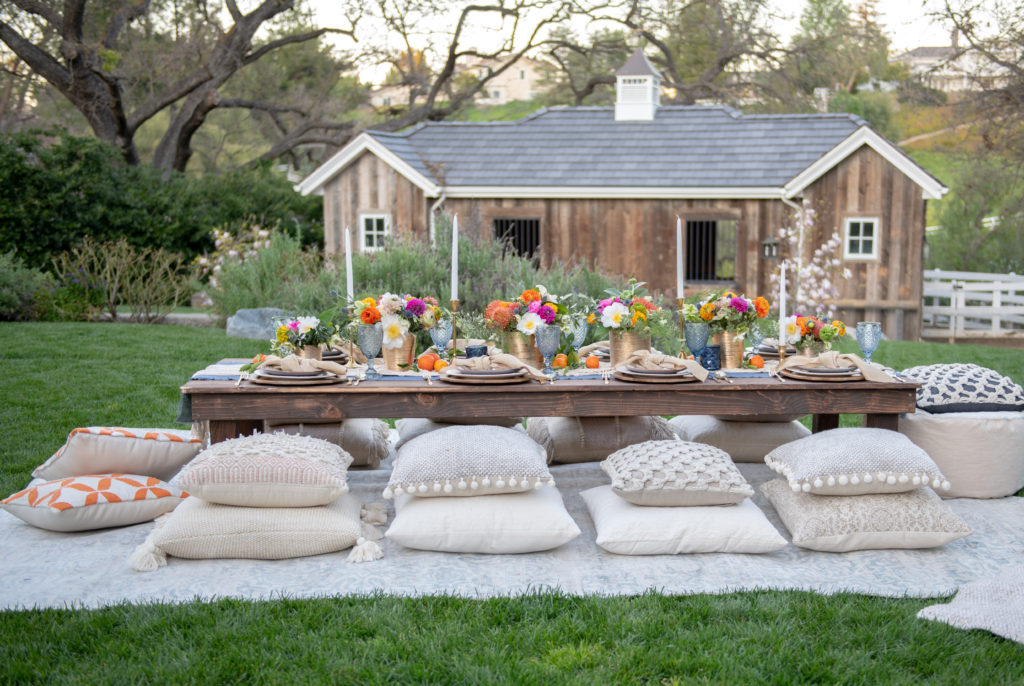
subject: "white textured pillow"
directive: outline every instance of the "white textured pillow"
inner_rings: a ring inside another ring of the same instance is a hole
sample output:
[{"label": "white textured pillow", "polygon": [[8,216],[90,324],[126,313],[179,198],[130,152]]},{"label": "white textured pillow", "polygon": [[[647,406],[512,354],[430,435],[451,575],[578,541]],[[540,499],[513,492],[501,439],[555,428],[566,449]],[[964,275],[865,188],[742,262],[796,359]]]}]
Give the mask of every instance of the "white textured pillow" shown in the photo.
[{"label": "white textured pillow", "polygon": [[646,555],[692,553],[771,553],[784,547],[787,543],[752,500],[746,500],[736,505],[692,507],[643,507],[632,504],[619,497],[606,485],[581,492],[596,528],[598,545],[612,553],[627,555]]},{"label": "white textured pillow", "polygon": [[170,479],[202,449],[202,442],[188,431],[162,429],[100,427],[85,427],[72,430],[63,446],[51,457],[32,472],[33,477],[51,480],[73,476],[118,473],[148,475],[165,481]]},{"label": "white textured pillow", "polygon": [[[395,427],[398,433],[398,439],[395,445],[396,450],[412,439],[429,432],[453,426],[465,426],[466,422],[459,423],[421,418],[405,418],[396,420]],[[522,423],[518,423],[507,428],[524,431]],[[482,421],[477,424],[486,425],[499,425],[497,424],[490,424],[486,421]]]},{"label": "white textured pillow", "polygon": [[390,452],[389,427],[383,420],[372,418],[352,418],[341,422],[321,423],[305,423],[283,422],[279,420],[268,420],[265,424],[267,433],[281,432],[286,434],[309,436],[330,442],[341,448],[351,456],[353,461],[350,466],[365,466],[371,468],[377,468]]},{"label": "white textured pillow", "polygon": [[1024,411],[1024,389],[1009,378],[994,370],[974,364],[955,363],[926,365],[905,369],[902,374],[920,383],[921,387],[917,390],[917,406],[933,413],[985,411]]},{"label": "white textured pillow", "polygon": [[54,531],[71,532],[130,525],[149,521],[176,508],[187,496],[178,489],[154,477],[131,474],[101,474],[71,477],[37,484],[11,495],[2,501],[5,510],[33,526]]},{"label": "white textured pillow", "polygon": [[601,468],[612,480],[611,488],[614,493],[633,504],[649,506],[698,506],[735,504],[753,495],[753,490],[725,452],[712,446],[677,440],[648,441],[618,450],[601,463]]},{"label": "white textured pillow", "polygon": [[351,547],[362,533],[360,517],[361,502],[353,496],[343,496],[328,505],[309,507],[243,507],[213,504],[191,497],[151,535],[151,541],[159,551],[175,557],[194,559],[223,558],[280,559],[329,553]]},{"label": "white textured pillow", "polygon": [[890,548],[903,549],[929,548],[945,544],[971,534],[970,528],[931,489],[923,488],[903,493],[864,495],[854,497],[826,496],[794,492],[783,479],[776,479],[761,485],[761,491],[769,500],[790,532],[793,544],[809,549],[832,552]]},{"label": "white textured pillow", "polygon": [[455,498],[417,498],[406,495],[396,498],[396,516],[385,536],[394,542],[409,548],[447,552],[504,554],[536,552],[558,547],[578,536],[581,530],[565,509],[560,493],[555,489],[544,489],[510,494]]},{"label": "white textured pillow", "polygon": [[569,464],[602,460],[614,452],[629,445],[652,440],[669,440],[675,438],[675,433],[664,418],[654,416],[611,416],[607,417],[532,417],[527,420],[527,433],[545,449],[549,463]]},{"label": "white textured pillow", "polygon": [[736,462],[763,462],[765,455],[776,447],[810,435],[811,431],[798,421],[791,420],[778,422],[726,420],[708,415],[681,415],[669,420],[670,424],[682,440],[708,444],[724,450]]},{"label": "white textured pillow", "polygon": [[824,495],[852,495],[906,492],[925,486],[948,490],[950,485],[935,463],[924,451],[898,432],[875,428],[840,428],[818,433],[776,448],[765,457],[765,464],[786,477],[793,490]]},{"label": "white textured pillow", "polygon": [[471,496],[524,491],[544,485],[554,486],[554,481],[546,465],[543,449],[520,431],[496,426],[468,425],[444,428],[420,436],[404,444],[398,451],[390,481],[383,494],[386,499],[405,493],[420,497],[453,496]]},{"label": "white textured pillow", "polygon": [[932,414],[919,409],[916,413],[900,416],[899,430],[919,447],[926,451],[949,481],[952,488],[938,492],[943,498],[995,498],[1013,495],[1024,486],[1024,414],[1017,412],[975,412]]},{"label": "white textured pillow", "polygon": [[292,436],[281,433],[247,436],[216,443],[201,453],[182,470],[178,483],[191,494],[211,503],[252,507],[301,507],[327,504],[347,492],[347,469],[353,458],[337,446],[320,439],[304,436]]}]

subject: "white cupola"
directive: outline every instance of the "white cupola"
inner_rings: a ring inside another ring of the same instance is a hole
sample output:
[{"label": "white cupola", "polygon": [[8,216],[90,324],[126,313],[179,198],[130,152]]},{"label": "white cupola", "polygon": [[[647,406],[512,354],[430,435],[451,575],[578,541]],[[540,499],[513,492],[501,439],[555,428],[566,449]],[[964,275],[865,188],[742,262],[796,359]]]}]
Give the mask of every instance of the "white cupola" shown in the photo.
[{"label": "white cupola", "polygon": [[651,64],[643,53],[642,49],[638,47],[621,68],[616,72],[617,90],[615,109],[615,121],[649,121],[654,119],[656,111],[660,103],[660,85],[661,75]]}]

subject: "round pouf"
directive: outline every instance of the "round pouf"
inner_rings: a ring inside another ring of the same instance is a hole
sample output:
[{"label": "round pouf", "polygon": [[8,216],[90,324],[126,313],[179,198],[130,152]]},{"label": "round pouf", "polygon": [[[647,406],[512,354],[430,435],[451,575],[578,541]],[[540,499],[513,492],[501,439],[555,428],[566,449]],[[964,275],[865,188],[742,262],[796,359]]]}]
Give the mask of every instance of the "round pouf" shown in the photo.
[{"label": "round pouf", "polygon": [[1020,412],[968,412],[933,414],[918,409],[916,413],[901,416],[898,429],[917,445],[926,451],[952,485],[949,491],[938,491],[942,497],[998,498],[1013,495],[1024,486],[1024,415]]}]

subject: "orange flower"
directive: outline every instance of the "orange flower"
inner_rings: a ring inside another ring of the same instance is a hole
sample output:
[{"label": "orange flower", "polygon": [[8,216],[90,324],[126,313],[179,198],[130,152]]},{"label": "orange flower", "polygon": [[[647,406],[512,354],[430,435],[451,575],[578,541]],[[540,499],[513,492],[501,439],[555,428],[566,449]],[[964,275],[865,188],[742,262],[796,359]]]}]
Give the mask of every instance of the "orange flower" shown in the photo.
[{"label": "orange flower", "polygon": [[759,355],[754,355],[749,359],[749,363],[753,368],[760,369],[764,368],[764,359]]},{"label": "orange flower", "polygon": [[596,315],[593,313],[591,313],[587,315],[587,323],[589,324],[593,324],[597,319]]},{"label": "orange flower", "polygon": [[753,303],[759,319],[767,316],[770,310],[770,303],[763,297],[756,297]]},{"label": "orange flower", "polygon": [[646,315],[640,310],[634,310],[632,317],[632,324],[636,325],[639,320],[647,321]]},{"label": "orange flower", "polygon": [[699,315],[704,321],[710,321],[714,316],[714,304],[710,303],[706,303],[700,308]]},{"label": "orange flower", "polygon": [[381,318],[379,310],[375,307],[371,306],[364,309],[360,314],[360,319],[364,324],[371,325],[379,322]]},{"label": "orange flower", "polygon": [[532,289],[525,289],[519,298],[524,302],[529,303],[536,300],[537,301],[541,300],[541,296],[538,290]]},{"label": "orange flower", "polygon": [[808,324],[807,318],[803,317],[797,317],[796,323],[800,330],[801,335],[804,336],[808,334],[810,330]]},{"label": "orange flower", "polygon": [[511,321],[513,314],[508,303],[499,300],[495,300],[490,303],[485,310],[484,316],[487,321],[492,322],[495,328],[502,330],[506,328]]},{"label": "orange flower", "polygon": [[832,326],[836,329],[839,336],[842,337],[846,335],[846,331],[844,322],[837,320],[832,321]]}]

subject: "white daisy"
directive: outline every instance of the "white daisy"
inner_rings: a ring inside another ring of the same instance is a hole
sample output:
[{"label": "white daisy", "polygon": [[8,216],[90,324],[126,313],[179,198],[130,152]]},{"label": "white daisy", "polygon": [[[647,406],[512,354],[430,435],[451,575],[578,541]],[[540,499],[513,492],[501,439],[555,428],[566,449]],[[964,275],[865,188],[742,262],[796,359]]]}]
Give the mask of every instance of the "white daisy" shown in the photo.
[{"label": "white daisy", "polygon": [[517,326],[517,330],[527,335],[534,334],[537,328],[543,321],[539,315],[535,313],[529,312],[520,317]]},{"label": "white daisy", "polygon": [[317,327],[320,323],[319,319],[314,316],[303,316],[295,318],[299,325],[299,332],[304,333]]},{"label": "white daisy", "polygon": [[623,323],[623,318],[626,317],[628,322],[629,309],[623,303],[615,302],[606,307],[602,313],[601,319],[602,325],[608,328],[621,328]]},{"label": "white daisy", "polygon": [[383,347],[387,349],[397,349],[403,345],[405,337],[409,330],[409,322],[400,316],[392,314],[383,316],[381,320],[383,331]]}]

